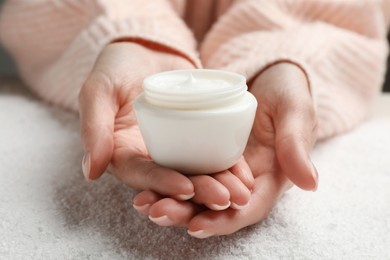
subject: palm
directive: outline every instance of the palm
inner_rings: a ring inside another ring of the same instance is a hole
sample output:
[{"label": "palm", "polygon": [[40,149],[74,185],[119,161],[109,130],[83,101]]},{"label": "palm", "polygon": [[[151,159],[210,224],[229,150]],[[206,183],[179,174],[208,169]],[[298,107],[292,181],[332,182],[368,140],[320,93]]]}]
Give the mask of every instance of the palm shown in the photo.
[{"label": "palm", "polygon": [[264,214],[258,218],[261,218],[266,215],[283,192],[292,186],[292,183],[288,179],[283,172],[277,157],[275,143],[276,135],[272,116],[266,113],[267,104],[263,103],[256,115],[255,121],[244,155],[251,169],[255,179],[255,184],[254,193],[260,195],[258,196],[262,202],[263,208],[258,209]]},{"label": "palm", "polygon": [[115,119],[114,132],[114,149],[112,161],[121,161],[123,158],[140,157],[148,158],[148,154],[145,146],[138,126],[136,122],[135,116],[130,103],[120,109]]},{"label": "palm", "polygon": [[245,157],[250,167],[255,178],[266,174],[279,175],[283,175],[282,170],[277,157],[275,144],[276,140],[276,131],[274,121],[274,113],[271,109],[276,106],[270,100],[259,98],[261,103],[256,114],[254,125],[245,151]]}]

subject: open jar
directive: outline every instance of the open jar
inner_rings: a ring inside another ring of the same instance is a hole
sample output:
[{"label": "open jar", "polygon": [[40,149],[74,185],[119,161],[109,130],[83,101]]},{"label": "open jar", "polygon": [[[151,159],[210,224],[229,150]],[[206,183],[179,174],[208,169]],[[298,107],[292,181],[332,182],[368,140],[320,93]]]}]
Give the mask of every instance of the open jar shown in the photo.
[{"label": "open jar", "polygon": [[257,105],[255,97],[247,91],[246,79],[241,75],[225,71],[215,70],[195,69],[191,70],[179,70],[163,72],[147,77],[143,83],[144,92],[135,100],[134,107],[140,130],[149,153],[152,158],[157,164],[174,169],[185,174],[209,174],[226,170],[235,164],[244,152],[253,123]]}]

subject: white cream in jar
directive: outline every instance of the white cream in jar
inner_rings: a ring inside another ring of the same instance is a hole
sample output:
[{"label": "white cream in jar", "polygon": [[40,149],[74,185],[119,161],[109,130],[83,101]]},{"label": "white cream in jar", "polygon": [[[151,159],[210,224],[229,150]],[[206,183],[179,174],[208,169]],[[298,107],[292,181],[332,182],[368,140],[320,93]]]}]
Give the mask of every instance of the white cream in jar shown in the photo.
[{"label": "white cream in jar", "polygon": [[208,174],[222,171],[228,169],[236,163],[243,153],[253,124],[257,103],[253,95],[247,91],[246,79],[241,75],[225,71],[213,70],[194,69],[192,70],[179,70],[160,73],[147,77],[143,83],[144,92],[135,101],[134,106],[139,126],[147,148],[153,160],[160,165],[174,169],[186,174]]}]

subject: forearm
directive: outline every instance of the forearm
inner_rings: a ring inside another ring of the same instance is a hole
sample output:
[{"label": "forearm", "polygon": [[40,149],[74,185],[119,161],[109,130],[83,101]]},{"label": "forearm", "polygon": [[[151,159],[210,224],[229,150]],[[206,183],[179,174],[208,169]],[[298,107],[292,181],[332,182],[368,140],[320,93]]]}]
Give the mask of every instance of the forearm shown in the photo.
[{"label": "forearm", "polygon": [[3,7],[0,20],[1,39],[4,46],[14,58],[18,66],[21,77],[41,96],[48,101],[73,110],[77,109],[77,96],[82,85],[86,79],[102,49],[110,42],[120,40],[135,41],[148,47],[174,53],[187,59],[196,66],[200,66],[196,53],[194,41],[190,32],[184,23],[173,9],[170,2],[166,0],[160,0],[151,2],[138,0],[129,1],[123,0],[114,2],[106,0],[102,1],[76,1],[64,0],[62,1],[8,1]]},{"label": "forearm", "polygon": [[220,21],[209,35],[202,47],[201,54],[205,66],[230,70],[244,74],[251,80],[271,64],[282,61],[294,63],[302,68],[307,75],[318,116],[319,126],[319,138],[325,138],[339,133],[349,129],[366,117],[370,110],[371,103],[379,92],[384,76],[387,51],[385,19],[379,2],[369,2],[347,1],[343,2],[317,1],[296,1],[287,7],[287,1],[280,0],[275,2],[259,1],[242,2],[233,7]]}]

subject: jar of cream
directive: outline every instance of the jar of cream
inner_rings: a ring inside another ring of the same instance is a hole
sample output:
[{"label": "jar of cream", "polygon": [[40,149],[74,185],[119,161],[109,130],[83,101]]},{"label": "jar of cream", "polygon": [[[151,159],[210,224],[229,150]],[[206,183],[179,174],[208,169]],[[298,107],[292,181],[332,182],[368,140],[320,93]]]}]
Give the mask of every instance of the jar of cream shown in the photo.
[{"label": "jar of cream", "polygon": [[152,158],[157,164],[174,169],[185,174],[209,174],[225,170],[234,165],[243,154],[253,123],[257,106],[257,102],[254,96],[247,91],[246,79],[241,75],[225,71],[213,70],[194,69],[192,70],[179,70],[160,73],[147,77],[143,83],[144,92],[135,100],[134,107],[140,130],[149,153]]}]

